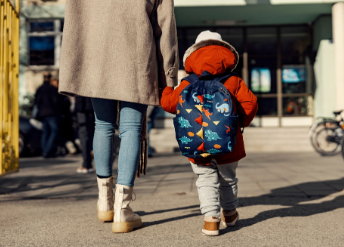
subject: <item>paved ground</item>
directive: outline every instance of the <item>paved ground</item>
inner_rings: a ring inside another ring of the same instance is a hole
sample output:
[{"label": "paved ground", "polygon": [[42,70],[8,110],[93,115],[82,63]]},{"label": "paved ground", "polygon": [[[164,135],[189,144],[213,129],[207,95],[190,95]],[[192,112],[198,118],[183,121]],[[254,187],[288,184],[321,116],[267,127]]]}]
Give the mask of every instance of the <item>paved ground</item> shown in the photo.
[{"label": "paved ground", "polygon": [[74,173],[81,161],[79,155],[52,160],[46,160],[39,158],[31,158],[21,159],[21,172],[0,178],[0,246],[289,246],[344,246],[344,162],[340,156],[322,157],[312,152],[298,153],[251,153],[240,163],[238,171],[240,204],[239,212],[241,217],[238,226],[221,230],[220,237],[209,237],[201,235],[202,219],[200,214],[194,176],[186,159],[179,154],[160,155],[149,160],[149,167],[147,175],[137,179],[135,190],[138,199],[130,205],[143,217],[144,227],[131,233],[123,234],[111,234],[111,223],[98,222],[96,218],[96,208],[97,188],[94,174],[82,175]]}]

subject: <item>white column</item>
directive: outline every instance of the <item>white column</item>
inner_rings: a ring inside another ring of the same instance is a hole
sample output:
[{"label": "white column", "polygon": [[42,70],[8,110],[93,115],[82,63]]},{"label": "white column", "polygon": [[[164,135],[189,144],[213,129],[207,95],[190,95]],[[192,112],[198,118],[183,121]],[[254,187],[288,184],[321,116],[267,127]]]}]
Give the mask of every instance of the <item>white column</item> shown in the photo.
[{"label": "white column", "polygon": [[62,32],[60,31],[61,27],[61,21],[59,20],[55,20],[54,23],[55,30],[54,30],[56,34],[55,37],[55,66],[58,67],[59,67],[60,60],[61,42],[62,36]]},{"label": "white column", "polygon": [[335,87],[336,109],[333,110],[339,110],[344,109],[344,2],[339,2],[334,4],[332,8],[333,37],[335,52]]}]

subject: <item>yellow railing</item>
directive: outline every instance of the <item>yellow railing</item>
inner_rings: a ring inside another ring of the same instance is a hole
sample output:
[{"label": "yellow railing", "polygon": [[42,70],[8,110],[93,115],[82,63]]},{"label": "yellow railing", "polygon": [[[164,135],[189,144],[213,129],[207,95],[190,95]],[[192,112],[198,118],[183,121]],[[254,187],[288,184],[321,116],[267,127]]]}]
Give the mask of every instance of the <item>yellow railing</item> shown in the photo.
[{"label": "yellow railing", "polygon": [[19,0],[1,0],[0,13],[0,160],[0,176],[6,174],[13,172],[18,171],[19,167],[19,126],[18,103],[18,88],[19,66]]}]

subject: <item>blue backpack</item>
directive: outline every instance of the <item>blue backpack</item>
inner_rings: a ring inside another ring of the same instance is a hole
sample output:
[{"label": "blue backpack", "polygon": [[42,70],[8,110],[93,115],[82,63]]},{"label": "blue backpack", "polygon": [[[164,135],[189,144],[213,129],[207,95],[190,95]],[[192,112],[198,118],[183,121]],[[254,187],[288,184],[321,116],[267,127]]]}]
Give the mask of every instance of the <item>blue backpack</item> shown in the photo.
[{"label": "blue backpack", "polygon": [[191,83],[180,93],[177,108],[176,117],[173,119],[176,133],[176,137],[182,154],[190,158],[204,158],[213,155],[218,155],[228,153],[232,151],[236,142],[236,137],[238,129],[238,117],[234,111],[233,104],[230,93],[221,82],[226,80],[234,74],[232,73],[227,73],[217,77],[205,71],[199,78],[195,73],[183,79]]}]

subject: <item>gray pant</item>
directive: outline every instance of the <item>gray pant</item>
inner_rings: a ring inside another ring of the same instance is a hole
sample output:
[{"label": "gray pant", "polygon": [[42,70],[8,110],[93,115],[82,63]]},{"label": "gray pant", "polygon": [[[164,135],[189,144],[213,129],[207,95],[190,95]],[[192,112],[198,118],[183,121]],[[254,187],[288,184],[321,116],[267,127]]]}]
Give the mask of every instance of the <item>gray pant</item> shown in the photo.
[{"label": "gray pant", "polygon": [[198,165],[190,162],[194,173],[198,175],[198,180],[197,178],[196,184],[198,191],[200,203],[201,213],[206,216],[213,216],[220,217],[220,207],[224,210],[228,210],[230,211],[234,209],[238,206],[237,190],[237,184],[238,180],[236,177],[236,169],[238,166],[238,162],[231,163],[222,165],[217,165],[216,161],[212,159],[210,165]]}]

